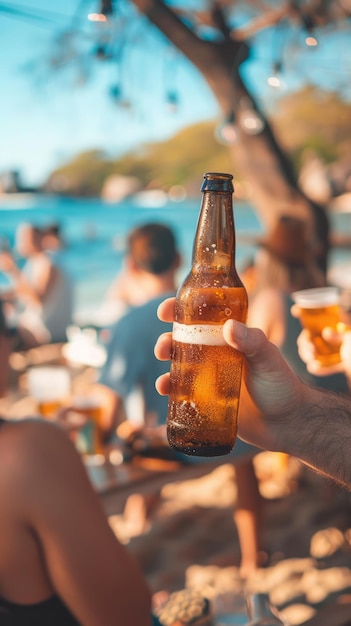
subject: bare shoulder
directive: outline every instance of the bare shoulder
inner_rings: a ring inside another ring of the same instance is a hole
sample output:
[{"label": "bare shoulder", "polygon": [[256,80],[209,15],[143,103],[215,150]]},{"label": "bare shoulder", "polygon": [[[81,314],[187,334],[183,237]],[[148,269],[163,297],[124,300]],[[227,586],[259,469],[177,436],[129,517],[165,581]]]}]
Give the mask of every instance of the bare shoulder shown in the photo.
[{"label": "bare shoulder", "polygon": [[25,484],[29,484],[43,473],[48,477],[57,469],[62,466],[63,458],[66,466],[77,472],[82,465],[79,457],[67,435],[60,427],[53,423],[46,422],[37,418],[29,418],[24,420],[4,422],[0,430],[0,485],[4,481],[8,487],[16,483],[18,489]]},{"label": "bare shoulder", "polygon": [[13,421],[8,420],[3,423],[0,432],[0,447],[1,455],[6,455],[6,449],[9,453],[11,448],[13,452],[15,449],[25,454],[29,454],[35,451],[36,453],[41,449],[47,449],[47,446],[51,446],[68,447],[72,446],[66,434],[56,423],[46,421],[36,417]]}]

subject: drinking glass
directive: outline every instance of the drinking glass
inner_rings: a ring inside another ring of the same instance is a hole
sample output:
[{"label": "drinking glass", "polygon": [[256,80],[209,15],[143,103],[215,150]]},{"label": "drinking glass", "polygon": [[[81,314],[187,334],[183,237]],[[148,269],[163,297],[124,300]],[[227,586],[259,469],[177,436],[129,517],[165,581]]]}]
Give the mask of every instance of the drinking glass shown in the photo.
[{"label": "drinking glass", "polygon": [[340,295],[338,287],[325,287],[302,290],[292,293],[292,299],[299,308],[299,317],[302,325],[309,333],[310,339],[313,343],[315,348],[316,358],[322,365],[327,366],[333,365],[340,362],[340,346],[339,342],[326,341],[321,333],[325,327],[330,327],[336,330],[341,320],[340,301]]},{"label": "drinking glass", "polygon": [[48,419],[54,419],[58,410],[67,403],[71,388],[71,381],[68,369],[62,366],[35,366],[28,369],[27,378],[29,394],[35,399],[39,413],[44,417]]}]

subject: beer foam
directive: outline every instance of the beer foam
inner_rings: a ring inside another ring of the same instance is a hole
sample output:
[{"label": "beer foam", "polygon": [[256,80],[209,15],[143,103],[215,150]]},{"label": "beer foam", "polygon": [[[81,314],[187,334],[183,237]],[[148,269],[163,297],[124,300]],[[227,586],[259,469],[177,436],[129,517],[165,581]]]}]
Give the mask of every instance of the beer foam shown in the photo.
[{"label": "beer foam", "polygon": [[211,346],[220,346],[227,345],[223,336],[223,325],[211,325],[207,324],[187,325],[174,322],[173,327],[173,338],[174,340],[182,343]]},{"label": "beer foam", "polygon": [[304,308],[318,308],[326,306],[335,305],[339,303],[339,291],[337,287],[326,287],[324,288],[316,288],[303,290],[292,293],[292,298],[297,305]]}]

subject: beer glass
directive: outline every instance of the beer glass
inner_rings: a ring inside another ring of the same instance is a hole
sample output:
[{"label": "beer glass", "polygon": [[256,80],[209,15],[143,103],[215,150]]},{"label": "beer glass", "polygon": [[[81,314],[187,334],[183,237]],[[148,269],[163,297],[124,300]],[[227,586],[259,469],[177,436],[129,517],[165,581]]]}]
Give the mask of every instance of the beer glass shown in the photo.
[{"label": "beer glass", "polygon": [[326,341],[322,336],[322,332],[325,327],[330,327],[336,330],[341,319],[340,312],[340,300],[339,289],[336,287],[325,287],[302,290],[292,293],[292,298],[295,303],[300,309],[299,317],[302,325],[309,333],[311,340],[315,346],[316,358],[323,366],[330,366],[340,362],[339,343]]},{"label": "beer glass", "polygon": [[101,455],[103,451],[102,420],[102,402],[100,396],[74,396],[72,402],[72,411],[79,414],[84,418],[80,427],[76,432],[75,441],[76,447],[80,453],[89,456]]},{"label": "beer glass", "polygon": [[28,370],[27,378],[29,394],[35,399],[40,415],[48,419],[55,419],[56,411],[66,404],[69,397],[71,386],[70,374],[67,368],[60,366],[34,366]]}]

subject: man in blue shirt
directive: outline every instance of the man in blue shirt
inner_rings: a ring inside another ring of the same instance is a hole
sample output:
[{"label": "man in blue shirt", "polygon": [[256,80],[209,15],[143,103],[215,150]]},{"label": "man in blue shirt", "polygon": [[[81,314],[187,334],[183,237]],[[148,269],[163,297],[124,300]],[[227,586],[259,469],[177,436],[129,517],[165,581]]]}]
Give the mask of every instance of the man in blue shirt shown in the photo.
[{"label": "man in blue shirt", "polygon": [[[168,329],[157,317],[157,308],[167,295],[174,295],[176,290],[176,275],[181,261],[174,234],[168,226],[158,223],[148,223],[134,229],[127,238],[126,270],[123,279],[123,293],[128,292],[128,311],[111,326],[111,334],[107,346],[107,359],[100,373],[98,382],[105,399],[104,422],[107,434],[113,435],[117,426],[127,418],[123,428],[132,430],[140,427],[153,429],[158,426],[165,425],[167,413],[167,399],[160,397],[155,388],[155,379],[167,370],[166,365],[157,360],[153,352],[158,335]],[[133,302],[142,303],[134,307]]]}]

